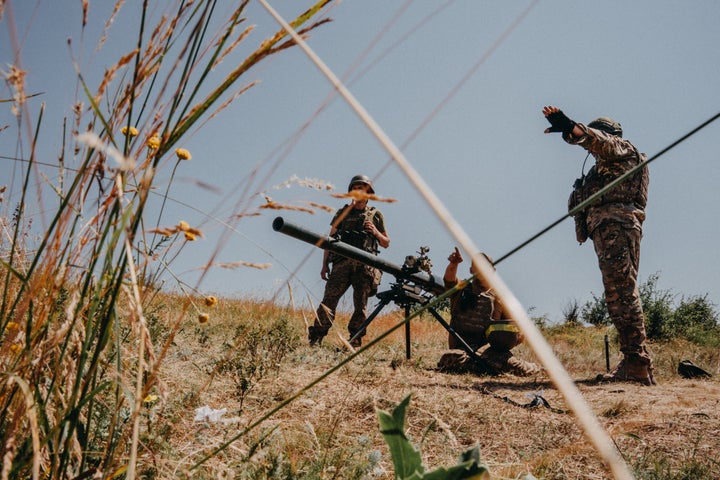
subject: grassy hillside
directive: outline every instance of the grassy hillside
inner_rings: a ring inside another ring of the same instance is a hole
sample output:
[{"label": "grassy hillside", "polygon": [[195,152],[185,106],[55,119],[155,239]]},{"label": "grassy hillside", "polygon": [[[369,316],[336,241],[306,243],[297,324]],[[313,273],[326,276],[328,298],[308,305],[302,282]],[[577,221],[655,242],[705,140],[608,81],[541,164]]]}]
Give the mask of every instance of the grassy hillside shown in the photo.
[{"label": "grassy hillside", "polygon": [[[211,311],[209,321],[200,324],[195,318],[182,321],[163,362],[161,387],[149,399],[142,440],[141,471],[150,478],[394,478],[389,452],[379,431],[376,409],[390,410],[408,394],[412,394],[406,431],[421,449],[426,468],[454,465],[460,453],[476,444],[494,478],[520,478],[527,473],[546,479],[611,478],[564,404],[563,399],[544,376],[531,379],[442,374],[434,368],[445,347],[446,333],[432,317],[414,319],[411,324],[411,358],[406,360],[404,330],[400,329],[291,401],[246,433],[242,432],[347,357],[349,353],[337,334],[346,335],[343,319],[319,349],[307,346],[304,323],[313,314],[250,301],[222,299]],[[587,381],[604,369],[604,328],[556,327],[545,331],[550,343],[639,479],[719,478],[720,468],[715,452],[720,451],[720,388],[716,376],[708,380],[685,380],[675,373],[678,361],[687,357],[716,375],[720,362],[717,349],[705,349],[680,341],[652,345],[659,386],[645,387],[629,384],[595,385]],[[150,329],[167,340],[178,302],[167,296],[155,317]],[[370,326],[368,340],[402,320],[401,312],[391,312],[378,319]],[[205,406],[214,409],[227,409],[218,422],[194,421],[195,409]],[[538,394],[552,407],[523,408]],[[522,345],[516,354],[532,361],[532,354]],[[611,348],[613,366],[617,359],[617,347]]]}]

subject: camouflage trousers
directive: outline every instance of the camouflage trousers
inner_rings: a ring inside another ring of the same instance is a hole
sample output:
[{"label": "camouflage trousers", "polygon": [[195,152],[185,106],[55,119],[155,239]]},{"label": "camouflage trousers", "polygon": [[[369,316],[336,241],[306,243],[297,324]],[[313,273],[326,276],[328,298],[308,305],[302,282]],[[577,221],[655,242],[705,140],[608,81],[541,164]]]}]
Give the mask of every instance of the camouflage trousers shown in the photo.
[{"label": "camouflage trousers", "polygon": [[628,228],[617,222],[604,222],[593,231],[592,237],[602,276],[607,307],[612,322],[618,331],[621,351],[626,359],[634,363],[651,365],[651,359],[646,346],[646,335],[643,312],[637,282],[639,264],[640,244],[642,233],[639,228]]},{"label": "camouflage trousers", "polygon": [[[325,289],[321,305],[317,308],[315,321],[310,331],[310,335],[321,338],[325,336],[334,322],[336,309],[341,298],[351,286],[353,290],[353,300],[354,310],[347,327],[351,337],[356,334],[367,318],[367,303],[370,297],[376,293],[379,282],[378,270],[355,261],[346,259],[333,264]],[[365,336],[364,330],[359,337]]]}]

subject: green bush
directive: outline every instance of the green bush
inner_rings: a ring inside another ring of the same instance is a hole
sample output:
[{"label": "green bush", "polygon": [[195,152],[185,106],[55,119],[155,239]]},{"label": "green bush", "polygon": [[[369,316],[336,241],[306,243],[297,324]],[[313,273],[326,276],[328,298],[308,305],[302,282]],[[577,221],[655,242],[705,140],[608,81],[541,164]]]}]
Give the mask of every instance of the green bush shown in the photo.
[{"label": "green bush", "polygon": [[673,315],[673,306],[676,295],[669,290],[659,290],[657,286],[660,275],[656,273],[649,276],[648,280],[639,286],[640,296],[645,317],[646,334],[649,339],[661,339],[668,338],[665,326],[669,322]]},{"label": "green bush", "polygon": [[691,297],[687,299],[683,298],[665,326],[664,331],[667,337],[683,337],[694,343],[709,346],[716,346],[720,345],[720,326],[718,323],[718,314],[715,310],[715,305],[708,300],[707,295]]},{"label": "green bush", "polygon": [[595,326],[606,326],[611,324],[610,318],[608,312],[606,303],[604,297],[599,297],[591,293],[593,300],[585,303],[581,310],[581,319],[585,322]]},{"label": "green bush", "polygon": [[[639,285],[639,291],[645,318],[646,333],[648,338],[654,340],[663,340],[673,338],[683,338],[697,344],[706,345],[720,345],[720,328],[716,306],[708,300],[708,295],[683,297],[676,306],[677,295],[671,290],[662,290],[658,288],[659,273],[648,276],[647,280]],[[606,326],[611,324],[606,303],[604,297],[591,294],[593,299],[584,304],[580,313],[580,318],[586,323],[597,326]]]}]

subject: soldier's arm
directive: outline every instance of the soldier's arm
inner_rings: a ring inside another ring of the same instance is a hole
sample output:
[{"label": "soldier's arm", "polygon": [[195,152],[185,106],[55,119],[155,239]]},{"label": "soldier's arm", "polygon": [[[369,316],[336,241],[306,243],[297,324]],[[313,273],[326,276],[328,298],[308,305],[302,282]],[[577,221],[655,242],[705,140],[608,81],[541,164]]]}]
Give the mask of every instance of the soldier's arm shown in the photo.
[{"label": "soldier's arm", "polygon": [[600,158],[600,162],[606,163],[605,167],[609,170],[622,170],[625,165],[637,156],[631,143],[619,137],[606,132],[588,127],[584,124],[575,122],[566,116],[557,106],[544,106],[543,113],[552,126],[546,129],[545,133],[561,132],[564,140],[569,143],[581,146],[595,156]]},{"label": "soldier's arm", "polygon": [[457,247],[456,246],[454,252],[452,252],[448,258],[448,264],[445,271],[443,278],[446,287],[451,288],[449,287],[455,286],[458,282],[457,274],[458,266],[463,260],[463,259]]},{"label": "soldier's arm", "polygon": [[390,241],[389,235],[387,234],[384,222],[384,218],[380,212],[376,211],[375,215],[372,222],[367,222],[366,228],[368,232],[374,236],[377,240],[379,245],[384,248],[388,248]]},{"label": "soldier's arm", "polygon": [[[323,260],[321,270],[321,278],[326,281],[330,272],[330,254],[329,250],[325,249],[323,251]],[[332,226],[329,234],[331,237],[337,234],[337,228]]]},{"label": "soldier's arm", "polygon": [[382,232],[375,227],[372,233],[378,241],[378,243],[381,247],[386,248],[390,245],[390,241],[389,237],[386,232]]},{"label": "soldier's arm", "polygon": [[577,122],[571,133],[565,139],[568,143],[580,145],[591,153],[606,159],[627,158],[635,153],[633,146],[630,142],[620,137],[605,132],[600,130],[590,128],[585,125]]}]

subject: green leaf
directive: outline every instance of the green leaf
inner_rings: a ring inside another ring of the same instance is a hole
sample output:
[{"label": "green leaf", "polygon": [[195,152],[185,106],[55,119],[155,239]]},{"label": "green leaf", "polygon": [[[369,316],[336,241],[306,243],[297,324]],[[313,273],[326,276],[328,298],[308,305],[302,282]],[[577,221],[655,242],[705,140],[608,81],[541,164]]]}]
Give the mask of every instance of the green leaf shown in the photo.
[{"label": "green leaf", "polygon": [[461,456],[457,465],[449,468],[441,467],[426,474],[422,480],[486,480],[491,478],[487,467],[480,463],[479,447],[477,446],[464,452]]},{"label": "green leaf", "polygon": [[418,479],[424,478],[424,469],[422,462],[420,453],[407,437],[404,429],[407,409],[410,399],[410,394],[395,407],[392,414],[378,409],[377,413],[379,418],[380,430],[390,450],[391,456],[395,470],[395,477],[403,480]]}]

